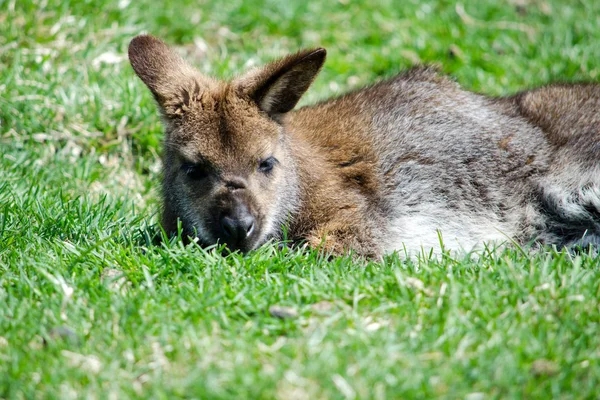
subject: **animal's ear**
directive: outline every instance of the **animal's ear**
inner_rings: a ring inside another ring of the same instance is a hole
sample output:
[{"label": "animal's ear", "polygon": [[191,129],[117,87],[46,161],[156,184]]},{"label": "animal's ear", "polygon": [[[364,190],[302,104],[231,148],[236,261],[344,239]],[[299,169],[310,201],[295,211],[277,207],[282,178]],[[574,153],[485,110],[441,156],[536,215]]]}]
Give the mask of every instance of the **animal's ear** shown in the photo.
[{"label": "animal's ear", "polygon": [[199,95],[205,78],[185,61],[162,41],[150,35],[139,35],[130,41],[128,52],[130,62],[135,72],[151,91],[165,114],[174,115],[182,113],[193,97]]},{"label": "animal's ear", "polygon": [[308,88],[320,70],[326,58],[326,50],[322,48],[302,51],[273,62],[258,70],[252,71],[241,78],[239,84],[243,92],[256,102],[260,109],[273,116],[285,113],[293,109],[301,97]]}]

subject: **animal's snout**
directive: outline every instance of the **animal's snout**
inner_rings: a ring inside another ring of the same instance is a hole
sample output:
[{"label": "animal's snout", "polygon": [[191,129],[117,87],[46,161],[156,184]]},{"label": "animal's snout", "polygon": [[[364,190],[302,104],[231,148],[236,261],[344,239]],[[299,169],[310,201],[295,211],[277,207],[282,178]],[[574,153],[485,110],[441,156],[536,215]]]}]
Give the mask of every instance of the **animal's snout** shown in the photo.
[{"label": "animal's snout", "polygon": [[243,244],[249,236],[253,233],[255,226],[255,218],[246,210],[238,210],[236,213],[232,214],[223,215],[220,221],[221,235],[224,240],[232,250],[242,247]]},{"label": "animal's snout", "polygon": [[216,239],[221,243],[226,244],[231,251],[240,250],[244,252],[253,248],[253,244],[258,236],[260,238],[261,230],[261,216],[256,207],[252,193],[248,188],[247,182],[244,178],[236,176],[227,176],[223,178],[223,183],[227,190],[221,192],[215,203],[214,215],[215,219],[212,225],[214,230],[213,233]]}]

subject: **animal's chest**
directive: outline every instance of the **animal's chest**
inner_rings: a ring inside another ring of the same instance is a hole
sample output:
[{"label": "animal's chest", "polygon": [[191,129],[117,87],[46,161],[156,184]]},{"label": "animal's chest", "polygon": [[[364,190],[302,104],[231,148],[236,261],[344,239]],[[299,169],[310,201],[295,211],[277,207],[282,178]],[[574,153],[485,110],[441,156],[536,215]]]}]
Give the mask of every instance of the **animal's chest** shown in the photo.
[{"label": "animal's chest", "polygon": [[393,216],[389,221],[384,241],[385,252],[400,251],[407,249],[413,252],[417,249],[422,249],[428,253],[432,248],[435,253],[439,253],[442,249],[471,251],[478,248],[485,242],[504,242],[516,234],[516,225],[508,221],[503,221],[496,215],[492,213],[488,214],[482,213],[451,210],[442,203],[424,203],[407,209],[400,203]]}]

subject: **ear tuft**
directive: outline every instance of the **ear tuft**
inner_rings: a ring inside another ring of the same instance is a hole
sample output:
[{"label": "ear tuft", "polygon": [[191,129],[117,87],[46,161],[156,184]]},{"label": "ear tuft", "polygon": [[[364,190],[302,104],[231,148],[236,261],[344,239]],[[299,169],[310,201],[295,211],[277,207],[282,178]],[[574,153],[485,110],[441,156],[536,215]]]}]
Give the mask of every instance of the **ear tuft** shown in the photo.
[{"label": "ear tuft", "polygon": [[239,83],[244,91],[263,111],[272,116],[276,116],[291,111],[311,84],[323,65],[326,57],[326,50],[322,48],[302,51],[271,63],[259,70],[251,72],[242,78]]}]

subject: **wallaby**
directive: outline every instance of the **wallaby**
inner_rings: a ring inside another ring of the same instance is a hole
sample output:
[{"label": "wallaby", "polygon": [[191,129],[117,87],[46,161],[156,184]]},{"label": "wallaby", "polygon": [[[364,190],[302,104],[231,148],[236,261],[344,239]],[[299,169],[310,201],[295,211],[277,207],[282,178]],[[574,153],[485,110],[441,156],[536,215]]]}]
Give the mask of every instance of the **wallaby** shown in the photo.
[{"label": "wallaby", "polygon": [[300,51],[226,82],[203,76],[159,39],[143,34],[130,41],[129,58],[135,72],[152,92],[162,113],[165,128],[162,225],[168,232],[176,232],[179,219],[185,235],[196,238],[202,246],[225,242],[230,250],[250,251],[272,239],[286,237],[337,254],[349,252],[366,257],[378,257],[390,251],[440,251],[440,235],[445,249],[470,251],[489,243],[543,244],[561,247],[600,247],[600,84],[552,85],[506,97],[493,98],[463,90],[455,82],[426,67],[417,67],[390,79],[325,102],[292,111],[321,68],[327,54],[323,48]]}]

